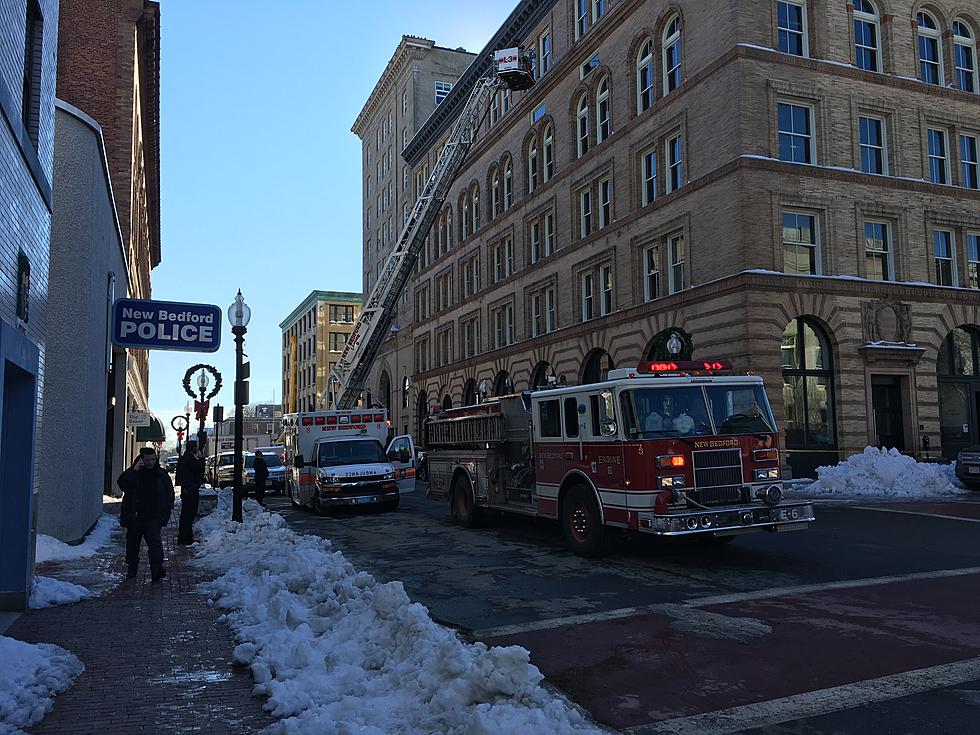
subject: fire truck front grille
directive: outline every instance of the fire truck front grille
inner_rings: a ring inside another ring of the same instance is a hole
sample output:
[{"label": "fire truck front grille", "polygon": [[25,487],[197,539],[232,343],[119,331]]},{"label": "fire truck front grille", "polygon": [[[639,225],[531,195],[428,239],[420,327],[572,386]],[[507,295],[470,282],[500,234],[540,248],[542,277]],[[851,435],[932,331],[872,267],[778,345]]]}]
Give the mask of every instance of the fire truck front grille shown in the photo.
[{"label": "fire truck front grille", "polygon": [[728,449],[697,451],[693,452],[693,461],[696,501],[704,505],[719,505],[741,502],[743,479],[741,451],[737,449]]}]

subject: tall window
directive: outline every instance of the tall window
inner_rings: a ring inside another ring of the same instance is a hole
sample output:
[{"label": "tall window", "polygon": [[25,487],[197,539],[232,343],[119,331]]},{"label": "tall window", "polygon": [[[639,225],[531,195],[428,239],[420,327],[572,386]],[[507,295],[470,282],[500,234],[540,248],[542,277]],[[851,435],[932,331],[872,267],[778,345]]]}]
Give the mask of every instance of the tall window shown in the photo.
[{"label": "tall window", "polygon": [[464,300],[477,293],[480,289],[480,259],[478,254],[476,256],[469,259],[462,264],[462,291]]},{"label": "tall window", "polygon": [[812,111],[810,107],[788,103],[778,103],[778,128],[780,160],[801,163],[809,164],[814,162],[814,142],[812,128]]},{"label": "tall window", "polygon": [[550,29],[542,33],[538,41],[538,58],[537,63],[538,77],[542,76],[549,71],[552,65],[552,45]]},{"label": "tall window", "polygon": [[590,235],[593,230],[592,192],[590,187],[582,190],[579,196],[580,220],[580,237],[584,238]]},{"label": "tall window", "polygon": [[589,272],[582,275],[581,280],[581,305],[582,321],[587,321],[595,318],[595,276],[593,272]]},{"label": "tall window", "polygon": [[531,326],[532,336],[537,337],[552,331],[556,328],[556,300],[554,287],[534,293],[531,298]]},{"label": "tall window", "polygon": [[808,56],[808,49],[806,7],[803,2],[787,2],[779,0],[777,6],[778,47],[781,52],[798,56]]},{"label": "tall window", "polygon": [[545,256],[550,256],[556,251],[555,226],[555,217],[553,211],[549,211],[544,218],[544,248]]},{"label": "tall window", "polygon": [[613,270],[611,265],[607,265],[600,268],[600,281],[601,287],[600,310],[600,315],[604,316],[610,314],[613,310],[613,292],[614,288],[613,281]]},{"label": "tall window", "polygon": [[435,103],[437,107],[448,95],[452,88],[452,83],[436,81],[435,84]]},{"label": "tall window", "polygon": [[527,181],[528,193],[532,192],[537,188],[539,179],[538,157],[537,144],[536,139],[532,138],[527,149]]},{"label": "tall window", "polygon": [[647,39],[640,48],[637,58],[636,67],[637,102],[637,113],[641,113],[650,108],[654,102],[654,77],[653,44],[652,40]]},{"label": "tall window", "polygon": [[452,207],[446,209],[445,217],[446,223],[446,248],[447,252],[452,249],[454,240],[453,217]]},{"label": "tall window", "polygon": [[863,70],[875,72],[881,72],[880,29],[878,15],[875,7],[867,0],[854,0],[854,36],[856,65]]},{"label": "tall window", "polygon": [[884,128],[884,123],[881,119],[861,116],[859,122],[861,165],[861,170],[866,173],[882,175],[887,174],[887,161]]},{"label": "tall window", "polygon": [[820,274],[819,244],[815,216],[807,214],[787,211],[782,214],[782,234],[784,258],[784,272],[794,274]]},{"label": "tall window", "polygon": [[464,192],[461,199],[460,206],[461,232],[461,241],[463,241],[469,236],[470,232],[469,228],[470,222],[470,210],[468,193]]},{"label": "tall window", "polygon": [[977,80],[977,44],[973,32],[965,22],[958,20],[953,23],[954,60],[956,81],[956,85],[960,90],[973,93],[978,91]]},{"label": "tall window", "polygon": [[490,127],[493,127],[497,122],[500,116],[501,98],[500,92],[496,92],[492,97],[490,105]]},{"label": "tall window", "polygon": [[645,248],[643,252],[644,301],[648,302],[658,298],[660,285],[659,256],[659,246],[652,245]]},{"label": "tall window", "polygon": [[543,140],[543,181],[546,182],[552,178],[555,172],[554,151],[554,135],[552,125],[548,124],[544,129]]},{"label": "tall window", "polygon": [[604,228],[611,224],[612,220],[612,198],[613,194],[612,190],[611,179],[605,178],[599,181],[599,228]]},{"label": "tall window", "polygon": [[581,97],[577,106],[577,122],[576,126],[577,134],[577,154],[580,158],[589,150],[589,119],[588,98],[584,93]]},{"label": "tall window", "polygon": [[875,280],[894,280],[890,227],[886,222],[865,221],[864,225],[866,260],[866,277]]},{"label": "tall window", "polygon": [[943,85],[944,79],[941,52],[941,38],[937,23],[932,16],[924,12],[919,12],[916,17],[918,42],[920,77],[922,81],[932,84]]},{"label": "tall window", "polygon": [[939,184],[949,184],[949,174],[946,135],[944,130],[928,129],[928,152],[930,181]]},{"label": "tall window", "polygon": [[529,232],[529,247],[530,263],[536,263],[541,257],[542,252],[541,245],[541,223],[538,219],[530,223]]},{"label": "tall window", "polygon": [[479,343],[479,318],[474,318],[464,322],[462,326],[462,338],[464,354],[463,355],[464,359],[476,356],[479,352],[480,348]]},{"label": "tall window", "polygon": [[836,446],[834,418],[833,374],[830,348],[823,330],[809,319],[799,318],[791,321],[784,331],[782,339],[781,358],[782,364],[785,444],[788,449],[828,449]]},{"label": "tall window", "polygon": [[667,194],[680,188],[683,184],[682,143],[680,135],[677,135],[667,141],[666,147],[667,181]]},{"label": "tall window", "polygon": [[960,141],[962,185],[967,188],[975,189],[980,188],[980,168],[978,168],[978,139],[976,136],[964,135],[960,135]]},{"label": "tall window", "polygon": [[668,94],[679,86],[681,82],[681,27],[679,17],[676,16],[667,23],[663,35],[663,57],[662,61],[663,71],[664,95]]},{"label": "tall window", "polygon": [[503,203],[504,210],[511,208],[513,202],[513,178],[512,161],[508,156],[504,168]]},{"label": "tall window", "polygon": [[514,325],[513,321],[514,315],[513,306],[509,304],[493,311],[493,318],[495,330],[495,347],[499,349],[514,343]]},{"label": "tall window", "polygon": [[686,267],[686,254],[685,243],[683,234],[678,234],[668,238],[668,250],[669,262],[668,283],[669,293],[676,293],[687,288]]},{"label": "tall window", "polygon": [[576,39],[580,38],[585,33],[588,28],[588,24],[589,0],[576,0]]},{"label": "tall window", "polygon": [[592,24],[596,22],[605,14],[607,5],[607,0],[592,0],[592,18],[591,16]]},{"label": "tall window", "polygon": [[495,165],[491,170],[490,182],[491,196],[491,218],[496,218],[500,211],[500,179],[498,170]]},{"label": "tall window", "polygon": [[657,154],[656,150],[651,150],[641,156],[642,178],[641,201],[643,207],[656,200],[657,178]]},{"label": "tall window", "polygon": [[25,39],[22,100],[22,122],[36,148],[38,141],[40,113],[40,90],[42,59],[41,54],[43,39],[43,18],[37,0],[27,0],[25,22]]},{"label": "tall window", "polygon": [[607,139],[611,133],[611,120],[608,78],[603,78],[600,82],[598,87],[596,101],[596,108],[597,124],[596,129],[597,143],[601,143]]},{"label": "tall window", "polygon": [[969,233],[966,235],[967,257],[967,285],[971,288],[980,288],[980,234],[976,233]]},{"label": "tall window", "polygon": [[955,260],[955,248],[952,232],[944,230],[933,230],[935,277],[936,284],[946,286],[955,286],[957,282],[957,272]]},{"label": "tall window", "polygon": [[545,291],[545,306],[546,310],[545,327],[547,332],[551,332],[557,328],[557,302],[555,288],[550,288]]},{"label": "tall window", "polygon": [[479,189],[478,185],[474,184],[471,193],[470,200],[472,229],[474,233],[480,228],[480,214],[479,193]]}]

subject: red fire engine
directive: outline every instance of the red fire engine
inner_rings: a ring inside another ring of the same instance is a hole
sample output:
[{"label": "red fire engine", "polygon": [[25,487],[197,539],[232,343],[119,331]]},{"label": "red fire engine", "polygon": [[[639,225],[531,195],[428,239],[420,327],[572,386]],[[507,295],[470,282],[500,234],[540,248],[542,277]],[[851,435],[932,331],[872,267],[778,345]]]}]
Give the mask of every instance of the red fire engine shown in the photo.
[{"label": "red fire engine", "polygon": [[783,502],[777,431],[762,380],[758,376],[726,374],[732,368],[729,360],[647,362],[634,369],[611,370],[607,381],[579,386],[554,388],[495,398],[479,405],[447,410],[427,420],[428,497],[448,500],[453,518],[466,528],[475,525],[485,508],[558,519],[568,546],[580,556],[600,555],[608,526],[668,537],[696,535],[722,543],[746,532],[800,530],[815,520],[811,502]]}]

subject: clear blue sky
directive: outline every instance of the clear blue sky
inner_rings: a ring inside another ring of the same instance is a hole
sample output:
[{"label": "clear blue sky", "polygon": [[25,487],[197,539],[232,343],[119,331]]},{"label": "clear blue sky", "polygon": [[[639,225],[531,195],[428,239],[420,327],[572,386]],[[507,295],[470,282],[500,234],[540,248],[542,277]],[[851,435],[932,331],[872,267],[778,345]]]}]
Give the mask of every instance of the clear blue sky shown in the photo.
[{"label": "clear blue sky", "polygon": [[[449,0],[333,2],[246,0],[230,5],[211,0],[193,2],[166,0],[161,4],[161,113],[162,263],[152,273],[154,299],[218,304],[225,311],[240,287],[253,312],[245,345],[251,364],[251,400],[255,402],[281,400],[280,322],[313,289],[359,291],[361,287],[361,197],[360,142],[349,129],[404,33],[430,38],[439,45],[479,51],[516,4],[516,0],[492,0],[464,5]],[[180,384],[186,368],[200,361],[216,365],[226,386],[214,400],[231,409],[235,346],[226,322],[220,352],[211,355],[156,351],[151,353],[150,407],[167,425],[188,399]]]}]

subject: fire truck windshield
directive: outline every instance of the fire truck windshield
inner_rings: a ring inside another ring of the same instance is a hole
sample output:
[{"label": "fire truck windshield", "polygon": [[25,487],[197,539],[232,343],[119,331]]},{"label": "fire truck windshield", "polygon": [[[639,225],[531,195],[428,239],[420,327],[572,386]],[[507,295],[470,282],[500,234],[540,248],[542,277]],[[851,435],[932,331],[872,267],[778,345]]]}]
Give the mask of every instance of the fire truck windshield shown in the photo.
[{"label": "fire truck windshield", "polygon": [[775,425],[764,389],[757,385],[714,385],[710,386],[680,386],[632,389],[623,391],[620,396],[625,431],[629,438],[654,438],[717,435],[775,433]]}]

